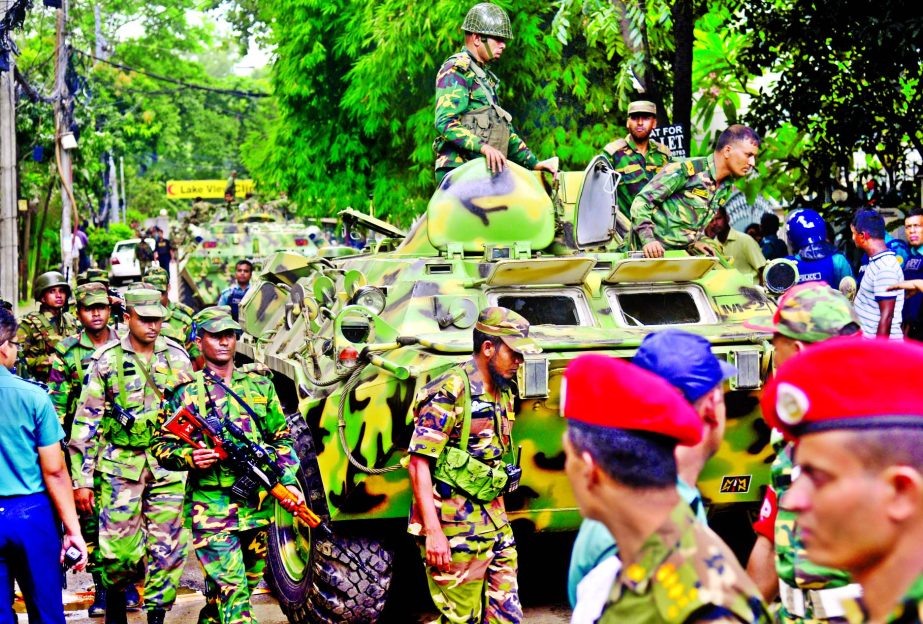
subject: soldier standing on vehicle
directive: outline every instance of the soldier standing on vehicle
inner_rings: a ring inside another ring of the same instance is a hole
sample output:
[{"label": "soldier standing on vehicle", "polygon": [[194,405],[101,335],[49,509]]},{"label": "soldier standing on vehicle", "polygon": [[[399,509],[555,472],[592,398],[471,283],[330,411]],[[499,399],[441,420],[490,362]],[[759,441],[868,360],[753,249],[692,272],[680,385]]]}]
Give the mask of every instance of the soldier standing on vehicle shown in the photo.
[{"label": "soldier standing on vehicle", "polygon": [[714,216],[718,208],[726,202],[733,190],[733,179],[747,176],[755,166],[755,160],[762,140],[750,127],[733,125],[720,134],[714,153],[704,158],[695,158],[666,165],[635,198],[631,207],[631,220],[637,243],[641,245],[645,258],[662,258],[666,249],[681,249],[714,255],[713,249],[701,240],[705,228]]},{"label": "soldier standing on vehicle", "polygon": [[224,190],[225,201],[229,204],[234,202],[236,198],[236,185],[237,171],[231,171]]},{"label": "soldier standing on vehicle", "polygon": [[249,289],[252,276],[253,265],[248,259],[243,259],[238,261],[235,267],[235,284],[221,292],[218,301],[218,305],[229,306],[231,310],[232,317],[235,321],[239,320],[239,305]]},{"label": "soldier standing on vehicle", "polygon": [[487,68],[487,64],[499,59],[512,35],[509,17],[502,8],[489,2],[483,2],[471,7],[461,27],[465,34],[465,48],[449,57],[440,68],[436,80],[435,126],[438,134],[433,146],[437,154],[435,165],[437,184],[453,169],[480,155],[486,158],[489,169],[495,174],[502,171],[508,159],[528,169],[541,169],[556,173],[558,161],[554,158],[540,162],[513,128],[511,115],[498,104],[499,79]]},{"label": "soldier standing on vehicle", "polygon": [[732,551],[706,526],[698,521],[677,490],[676,446],[698,444],[703,434],[703,420],[678,390],[660,377],[633,364],[602,355],[590,354],[578,357],[566,368],[561,393],[561,408],[568,425],[563,441],[566,458],[565,469],[583,516],[604,522],[619,546],[621,565],[598,623],[643,622],[695,623],[720,621],[768,624],[771,620],[752,581],[740,567]]},{"label": "soldier standing on vehicle", "polygon": [[[167,430],[161,428],[152,449],[162,466],[171,470],[189,471],[185,514],[191,521],[193,547],[204,571],[206,603],[199,615],[199,622],[244,623],[253,621],[251,598],[254,589],[262,578],[265,565],[267,531],[273,512],[271,501],[246,500],[232,493],[231,488],[239,477],[221,460],[209,442],[202,448],[195,448]],[[191,381],[179,387],[169,402],[165,403],[161,424],[184,407],[204,418],[211,416],[221,423],[230,422],[240,428],[248,439],[274,452],[285,471],[282,481],[301,503],[305,500],[297,486],[298,459],[293,450],[293,439],[272,382],[270,370],[259,363],[236,369],[234,362],[239,324],[232,319],[227,306],[213,306],[200,311],[195,317],[198,334],[196,341],[204,356],[206,370],[196,372]],[[210,378],[210,374],[219,377],[237,396],[230,395]],[[291,511],[295,503],[281,503]]]},{"label": "soldier standing on vehicle", "polygon": [[184,347],[194,364],[201,355],[196,344],[195,337],[191,335],[194,311],[190,307],[178,302],[170,301],[168,293],[168,274],[164,269],[157,267],[150,267],[145,275],[142,287],[157,290],[161,295],[160,303],[166,310],[161,331],[161,335],[174,340]]},{"label": "soldier standing on vehicle", "polygon": [[846,571],[862,588],[861,602],[850,598],[841,602],[848,622],[916,623],[923,611],[923,405],[919,398],[919,371],[923,365],[923,346],[911,341],[835,339],[810,348],[780,367],[764,394],[761,408],[768,422],[796,442],[795,461],[798,472],[780,505],[796,514],[796,528],[812,563]]},{"label": "soldier standing on vehicle", "polygon": [[[409,471],[414,497],[408,530],[416,538],[424,560],[430,593],[440,613],[440,622],[518,623],[522,620],[517,578],[517,554],[513,534],[506,515],[503,494],[518,485],[518,467],[512,463],[513,394],[509,385],[526,354],[541,352],[539,347],[528,337],[529,323],[521,315],[501,307],[484,308],[473,330],[474,357],[425,385],[414,407],[415,428],[409,446]],[[510,476],[501,488],[490,480],[505,471]],[[485,469],[485,475],[478,476],[470,466]]]},{"label": "soldier standing on vehicle", "polygon": [[672,160],[671,150],[665,145],[650,139],[650,135],[657,126],[657,109],[655,103],[641,100],[633,102],[628,106],[628,119],[626,124],[629,134],[606,145],[603,150],[609,159],[616,173],[620,175],[617,190],[618,210],[627,218],[631,217],[630,210],[633,199],[664,166]]},{"label": "soldier standing on vehicle", "polygon": [[[65,441],[70,438],[76,404],[82,389],[85,376],[92,364],[92,356],[97,349],[119,338],[115,330],[108,325],[110,310],[108,290],[101,282],[87,282],[78,286],[75,293],[77,317],[83,329],[79,332],[59,342],[51,359],[52,363],[48,384],[50,398],[64,429]],[[90,554],[87,567],[92,576],[94,584],[94,601],[88,609],[88,616],[93,617],[103,616],[107,599],[102,584],[96,555],[98,534],[97,509],[87,513],[79,512],[81,529]]]},{"label": "soldier standing on vehicle", "polygon": [[17,370],[20,376],[46,383],[51,369],[51,356],[56,346],[62,339],[75,333],[78,329],[77,320],[67,311],[68,299],[71,293],[71,288],[63,274],[55,270],[41,274],[36,280],[33,287],[33,295],[39,304],[39,310],[29,313],[23,318],[17,333],[16,340],[21,345],[20,362],[25,362],[25,370]]},{"label": "soldier standing on vehicle", "polygon": [[[754,525],[757,536],[747,567],[748,572],[757,584],[767,602],[782,598],[778,618],[783,624],[797,624],[801,622],[841,622],[844,614],[839,605],[839,598],[860,595],[859,587],[851,583],[848,575],[842,571],[824,568],[810,562],[805,555],[803,543],[796,531],[794,514],[778,507],[778,502],[789,489],[792,479],[794,444],[786,444],[778,430],[773,430],[770,440],[777,455],[771,467],[771,482],[760,510],[760,518]],[[773,333],[774,365],[777,369],[797,354],[827,339],[860,334],[859,321],[849,301],[842,293],[823,282],[816,281],[799,284],[789,289],[779,300],[774,317],[756,318],[744,323],[748,328]]]},{"label": "soldier standing on vehicle", "polygon": [[106,623],[126,624],[126,587],[140,578],[140,567],[146,559],[144,600],[149,624],[163,624],[165,613],[172,606],[185,559],[187,543],[182,520],[185,474],[169,471],[160,466],[150,451],[164,390],[190,379],[193,370],[186,352],[177,344],[159,335],[165,311],[160,302],[160,292],[148,289],[134,289],[126,292],[128,335],[98,351],[77,406],[72,434],[68,448],[78,510],[90,514],[94,507],[94,478],[98,478],[99,548],[103,585],[107,591]]}]

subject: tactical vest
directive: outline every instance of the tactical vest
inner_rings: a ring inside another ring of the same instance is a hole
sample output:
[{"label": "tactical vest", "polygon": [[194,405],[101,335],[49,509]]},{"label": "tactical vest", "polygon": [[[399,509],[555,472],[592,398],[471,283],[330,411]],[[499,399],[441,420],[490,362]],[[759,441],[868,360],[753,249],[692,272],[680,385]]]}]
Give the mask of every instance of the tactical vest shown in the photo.
[{"label": "tactical vest", "polygon": [[231,309],[231,315],[234,321],[239,321],[239,311],[240,303],[247,293],[238,287],[233,288],[228,300],[228,304]]},{"label": "tactical vest", "polygon": [[824,281],[831,287],[835,289],[840,285],[837,282],[833,255],[829,255],[819,260],[807,260],[800,257],[789,257],[796,263],[798,270],[798,283],[813,281]]},{"label": "tactical vest", "polygon": [[[923,322],[921,311],[923,311],[923,295],[918,295],[905,298],[903,310],[903,321],[918,324]],[[912,253],[903,266],[904,280],[923,279],[923,256]],[[911,336],[917,339],[916,336]]]},{"label": "tactical vest", "polygon": [[490,105],[466,112],[460,117],[460,124],[477,136],[483,141],[501,152],[507,158],[509,141],[511,134],[511,115],[498,105],[494,91],[486,72],[476,62],[472,61],[470,67],[475,77],[475,81],[486,93]]}]

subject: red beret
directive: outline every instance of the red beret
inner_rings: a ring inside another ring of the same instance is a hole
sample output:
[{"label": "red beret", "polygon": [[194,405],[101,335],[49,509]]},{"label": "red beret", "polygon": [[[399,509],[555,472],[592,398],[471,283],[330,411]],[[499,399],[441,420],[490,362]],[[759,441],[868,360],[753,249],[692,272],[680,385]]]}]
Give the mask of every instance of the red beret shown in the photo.
[{"label": "red beret", "polygon": [[891,427],[923,427],[923,401],[920,396],[919,376],[923,366],[923,345],[910,341],[903,342],[880,339],[860,339],[845,337],[832,339],[810,347],[781,366],[765,390],[762,400],[763,415],[769,424],[781,430],[789,440],[813,432],[835,429],[865,429]]},{"label": "red beret", "polygon": [[681,445],[695,445],[701,440],[703,432],[702,418],[684,398],[680,391],[658,375],[619,359],[601,355],[587,354],[577,358],[566,367],[561,389],[562,414],[568,419],[596,426],[657,433],[676,439]]}]

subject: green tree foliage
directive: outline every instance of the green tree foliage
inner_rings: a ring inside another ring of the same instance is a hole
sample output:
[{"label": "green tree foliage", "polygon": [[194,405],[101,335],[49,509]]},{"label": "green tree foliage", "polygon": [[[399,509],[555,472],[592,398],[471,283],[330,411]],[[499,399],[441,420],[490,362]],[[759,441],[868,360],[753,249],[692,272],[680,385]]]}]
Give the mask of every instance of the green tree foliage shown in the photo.
[{"label": "green tree foliage", "polygon": [[784,164],[798,182],[803,199],[820,206],[831,189],[845,184],[850,191],[857,180],[848,178],[854,170],[853,152],[861,149],[869,158],[867,166],[859,166],[859,173],[879,167],[891,196],[884,200],[892,206],[913,195],[912,180],[904,179],[910,149],[923,154],[923,91],[920,84],[923,73],[923,17],[918,4],[909,0],[885,0],[874,3],[832,0],[760,0],[744,3],[740,30],[751,34],[751,44],[739,55],[745,69],[755,75],[767,72],[771,79],[753,101],[746,119],[760,129],[770,130],[787,125],[806,136],[799,154]]},{"label": "green tree foliage", "polygon": [[[267,183],[280,185],[307,214],[327,215],[347,206],[365,208],[372,193],[377,213],[405,224],[422,211],[433,189],[434,87],[436,72],[446,57],[462,48],[464,35],[458,30],[470,5],[452,0],[418,3],[390,0],[364,4],[342,0],[272,0],[266,3],[266,19],[271,21],[277,57],[272,77],[279,108],[279,120],[257,173]],[[563,46],[550,26],[557,7],[543,0],[499,3],[510,12],[515,37],[492,69],[501,77],[501,104],[511,111],[516,128],[539,157],[560,156],[564,167],[582,168],[603,145],[624,133],[624,117],[618,95],[623,74],[611,62],[604,42],[587,36],[579,24],[558,24],[568,34],[569,46]]]}]

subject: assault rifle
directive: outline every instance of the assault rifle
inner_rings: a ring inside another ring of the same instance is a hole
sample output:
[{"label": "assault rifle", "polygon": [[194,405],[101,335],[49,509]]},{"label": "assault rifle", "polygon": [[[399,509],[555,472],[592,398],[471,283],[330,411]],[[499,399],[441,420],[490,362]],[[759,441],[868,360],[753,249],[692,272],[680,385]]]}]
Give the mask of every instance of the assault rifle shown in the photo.
[{"label": "assault rifle", "polygon": [[[234,423],[214,417],[202,418],[193,407],[184,406],[163,425],[165,429],[196,448],[208,448],[204,441],[196,440],[194,434],[199,431],[211,442],[217,455],[239,477],[232,487],[232,493],[250,501],[260,486],[265,487],[272,496],[281,501],[296,501],[297,497],[280,482],[284,471],[263,447],[247,438],[244,432]],[[329,534],[329,527],[304,503],[300,503],[292,514],[313,528],[318,528]]]}]

